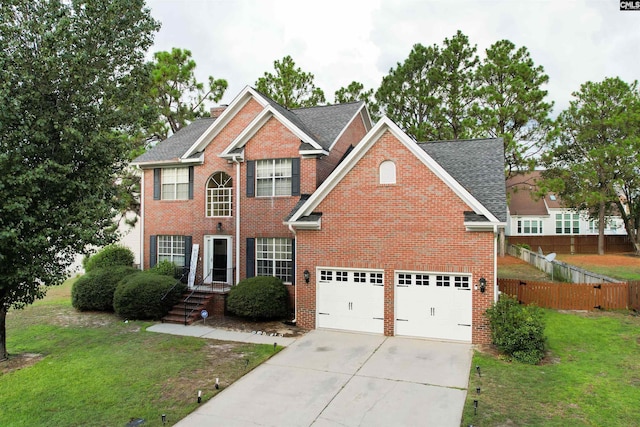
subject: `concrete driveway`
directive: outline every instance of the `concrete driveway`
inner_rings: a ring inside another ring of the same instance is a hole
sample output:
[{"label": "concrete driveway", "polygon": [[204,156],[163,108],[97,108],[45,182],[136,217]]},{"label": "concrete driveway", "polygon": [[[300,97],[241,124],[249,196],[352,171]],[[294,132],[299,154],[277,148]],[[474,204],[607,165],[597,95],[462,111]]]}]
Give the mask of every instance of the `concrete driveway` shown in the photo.
[{"label": "concrete driveway", "polygon": [[302,337],[275,356],[227,388],[176,425],[185,427],[222,425],[226,427],[265,426],[323,427],[328,426],[459,426],[467,390],[472,354],[472,345],[321,330],[314,330]]}]

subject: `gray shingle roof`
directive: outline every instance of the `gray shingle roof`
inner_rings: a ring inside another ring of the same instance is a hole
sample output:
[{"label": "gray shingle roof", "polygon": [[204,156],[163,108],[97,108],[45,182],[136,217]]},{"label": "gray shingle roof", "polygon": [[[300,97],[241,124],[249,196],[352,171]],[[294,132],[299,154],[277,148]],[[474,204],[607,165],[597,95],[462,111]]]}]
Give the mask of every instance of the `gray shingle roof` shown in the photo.
[{"label": "gray shingle roof", "polygon": [[209,127],[216,120],[213,118],[202,118],[196,120],[187,126],[183,128],[165,140],[160,142],[156,146],[134,159],[133,163],[150,163],[168,161],[177,161]]},{"label": "gray shingle roof", "polygon": [[292,110],[309,131],[310,136],[314,137],[323,148],[328,151],[334,141],[360,108],[364,105],[364,101],[359,102],[313,107]]},{"label": "gray shingle roof", "polygon": [[452,177],[468,191],[500,221],[506,221],[506,189],[504,175],[504,151],[502,138],[495,139],[485,139],[446,141],[423,143],[417,144],[442,166]]},{"label": "gray shingle roof", "polygon": [[[336,138],[362,106],[363,102],[321,106],[290,110],[285,108],[262,93],[254,91],[261,96],[276,110],[292,123],[312,138],[324,149],[328,151]],[[175,134],[163,141],[134,160],[137,164],[176,161],[189,149],[214,121],[214,118],[203,118],[195,121]],[[304,149],[314,149],[311,145],[305,143]]]}]

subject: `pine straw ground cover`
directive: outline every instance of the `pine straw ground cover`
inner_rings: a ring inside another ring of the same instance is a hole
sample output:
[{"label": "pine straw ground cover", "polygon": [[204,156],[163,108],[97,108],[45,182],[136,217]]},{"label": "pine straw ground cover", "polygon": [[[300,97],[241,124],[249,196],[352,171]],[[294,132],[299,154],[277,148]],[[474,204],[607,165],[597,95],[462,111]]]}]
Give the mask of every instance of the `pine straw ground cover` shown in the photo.
[{"label": "pine straw ground cover", "polygon": [[[70,305],[71,280],[60,287],[50,289],[47,298],[23,310],[11,310],[7,318],[9,362],[0,362],[0,422],[2,426],[123,426],[133,418],[144,418],[146,426],[162,426],[161,415],[166,414],[168,425],[172,425],[198,407],[197,392],[202,389],[203,403],[274,354],[274,345],[252,345],[154,333],[144,330],[153,323],[132,321],[126,323],[112,314],[102,313],[79,313]],[[219,378],[220,390],[215,389],[215,378]]]}]

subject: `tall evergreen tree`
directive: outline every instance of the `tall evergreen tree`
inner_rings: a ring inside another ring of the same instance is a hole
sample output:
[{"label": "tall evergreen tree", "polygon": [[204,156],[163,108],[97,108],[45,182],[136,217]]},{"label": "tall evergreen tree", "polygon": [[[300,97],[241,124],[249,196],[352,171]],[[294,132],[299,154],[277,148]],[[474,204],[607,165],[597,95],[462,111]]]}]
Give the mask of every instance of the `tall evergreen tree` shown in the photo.
[{"label": "tall evergreen tree", "polygon": [[504,139],[506,176],[508,178],[520,170],[532,169],[535,165],[537,156],[540,152],[541,146],[551,126],[550,115],[553,103],[545,102],[547,91],[541,88],[549,79],[542,66],[535,66],[526,47],[516,48],[514,44],[507,40],[500,40],[486,50],[486,56],[477,69],[475,76],[477,88],[474,114],[478,121],[478,134],[490,137],[500,137]]},{"label": "tall evergreen tree", "polygon": [[4,47],[0,53],[0,200],[0,359],[7,359],[5,318],[8,310],[21,308],[44,296],[46,287],[62,283],[76,254],[85,251],[87,245],[102,246],[116,237],[110,229],[114,210],[119,207],[115,178],[125,165],[127,153],[131,150],[131,135],[147,125],[141,115],[148,79],[144,56],[159,26],[141,0],[79,0],[71,2],[59,0],[5,0],[0,11],[0,38]]},{"label": "tall evergreen tree", "polygon": [[587,211],[598,221],[599,229],[598,254],[604,254],[604,237],[605,219],[612,206],[616,206],[625,223],[627,231],[638,252],[640,248],[638,231],[640,227],[640,181],[637,177],[640,170],[640,97],[637,81],[629,84],[618,78],[608,78],[601,82],[588,82],[582,85],[579,91],[573,93],[574,98],[567,109],[560,114],[556,122],[555,136],[550,143],[550,149],[545,158],[546,168],[542,191],[556,191],[567,205],[579,211]]},{"label": "tall evergreen tree", "polygon": [[291,56],[286,55],[281,61],[274,61],[275,75],[269,72],[265,72],[263,77],[260,77],[255,84],[257,89],[283,106],[290,109],[320,105],[326,103],[324,92],[314,84],[314,74],[302,71],[301,68],[295,68],[295,63]]},{"label": "tall evergreen tree", "polygon": [[150,92],[152,104],[158,109],[159,118],[151,129],[151,133],[162,139],[166,139],[169,133],[174,133],[195,119],[206,115],[205,101],[218,102],[223,96],[228,86],[227,80],[221,79],[215,79],[211,76],[208,77],[208,86],[206,90],[204,83],[198,81],[195,76],[196,63],[191,56],[191,51],[184,49],[174,48],[169,52],[163,51],[155,53],[150,73],[152,82]]}]

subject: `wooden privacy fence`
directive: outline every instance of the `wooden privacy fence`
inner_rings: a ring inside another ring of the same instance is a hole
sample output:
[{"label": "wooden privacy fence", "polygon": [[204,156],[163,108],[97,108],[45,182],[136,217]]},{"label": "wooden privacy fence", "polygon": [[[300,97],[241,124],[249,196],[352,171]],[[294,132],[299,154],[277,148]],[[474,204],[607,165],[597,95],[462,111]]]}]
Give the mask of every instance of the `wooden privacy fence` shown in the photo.
[{"label": "wooden privacy fence", "polygon": [[498,287],[501,292],[512,296],[524,304],[534,303],[540,307],[565,310],[623,309],[631,308],[640,310],[640,282],[630,282],[593,284],[577,283],[551,283],[545,282],[523,281],[516,279],[498,279]]}]

